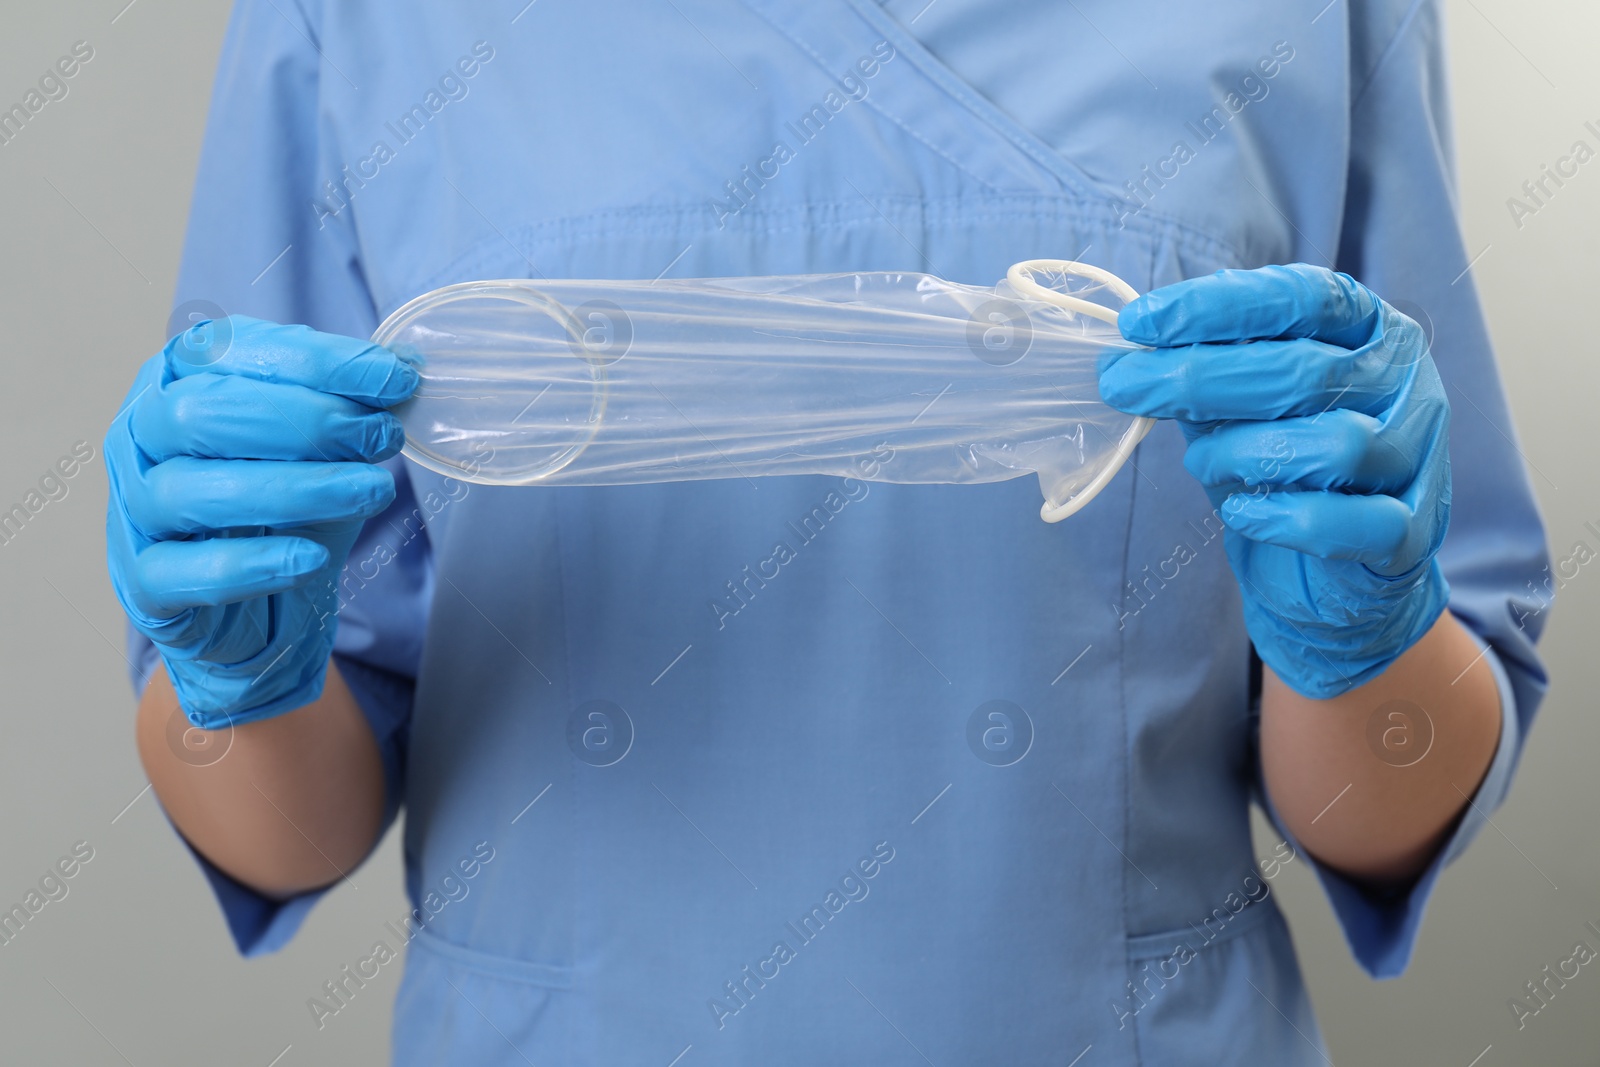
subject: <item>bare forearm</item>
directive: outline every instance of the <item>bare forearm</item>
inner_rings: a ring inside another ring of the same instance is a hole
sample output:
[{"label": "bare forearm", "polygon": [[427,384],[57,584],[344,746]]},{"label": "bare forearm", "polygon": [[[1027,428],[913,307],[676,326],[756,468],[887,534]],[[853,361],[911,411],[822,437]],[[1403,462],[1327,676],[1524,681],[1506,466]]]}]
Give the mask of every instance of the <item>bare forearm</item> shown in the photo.
[{"label": "bare forearm", "polygon": [[279,898],[335,882],[361,861],[374,845],[381,826],[384,789],[382,766],[376,743],[351,692],[331,662],[324,691],[316,702],[277,717],[202,736],[195,730],[186,747],[178,700],[163,667],[157,667],[139,704],[137,740],[144,767],[167,813],[184,837],[221,870],[264,894]]},{"label": "bare forearm", "polygon": [[1373,681],[1331,700],[1313,700],[1297,694],[1267,668],[1262,686],[1261,751],[1267,788],[1288,829],[1319,860],[1360,880],[1379,885],[1403,883],[1425,869],[1483,779],[1497,748],[1501,719],[1497,685],[1476,641],[1448,611],[1418,643]]}]

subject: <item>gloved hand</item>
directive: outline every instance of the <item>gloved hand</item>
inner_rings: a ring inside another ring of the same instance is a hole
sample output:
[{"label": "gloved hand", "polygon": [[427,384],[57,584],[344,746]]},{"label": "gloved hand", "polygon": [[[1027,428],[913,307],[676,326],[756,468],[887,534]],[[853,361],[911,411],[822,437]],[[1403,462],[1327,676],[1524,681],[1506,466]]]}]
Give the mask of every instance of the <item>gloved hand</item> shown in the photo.
[{"label": "gloved hand", "polygon": [[364,341],[237,316],[199,324],[177,336],[143,365],[104,442],[110,489],[107,523],[108,559],[113,588],[133,624],[157,645],[190,723],[207,730],[269,717],[308,703],[320,695],[334,635],[337,577],[364,520],[382,511],[394,497],[393,477],[372,463],[396,454],[404,440],[397,418],[383,410],[413,392],[419,375],[390,351]]},{"label": "gloved hand", "polygon": [[1446,607],[1448,586],[1434,558],[1448,525],[1451,491],[1448,443],[1449,404],[1421,328],[1350,277],[1303,264],[1218,273],[1151,291],[1122,309],[1118,324],[1125,339],[1154,349],[1112,353],[1101,366],[1100,387],[1105,402],[1128,413],[1178,420],[1188,442],[1184,466],[1201,481],[1226,528],[1224,544],[1242,593],[1245,623],[1259,656],[1290,686],[1307,697],[1328,698],[1371,680],[1428,631]]}]

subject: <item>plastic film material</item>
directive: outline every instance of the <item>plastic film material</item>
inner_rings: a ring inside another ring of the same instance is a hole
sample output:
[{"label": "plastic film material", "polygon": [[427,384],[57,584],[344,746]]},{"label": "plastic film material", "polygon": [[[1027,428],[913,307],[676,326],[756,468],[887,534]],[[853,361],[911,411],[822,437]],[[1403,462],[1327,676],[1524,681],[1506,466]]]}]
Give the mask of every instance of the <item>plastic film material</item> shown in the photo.
[{"label": "plastic film material", "polygon": [[518,280],[472,282],[441,288],[407,303],[381,325],[373,338],[418,364],[423,380],[414,397],[395,409],[406,431],[405,455],[429,469],[474,483],[512,485],[597,485],[815,473],[899,483],[975,483],[1037,473],[1044,495],[1043,518],[1056,522],[1082,507],[1110,480],[1151,424],[1102,404],[1097,390],[1097,363],[1106,348],[1133,348],[1115,329],[1116,309],[1136,295],[1121,279],[1086,265],[1054,259],[1018,263],[995,288],[966,286],[923,274],[889,272],[666,281]]}]

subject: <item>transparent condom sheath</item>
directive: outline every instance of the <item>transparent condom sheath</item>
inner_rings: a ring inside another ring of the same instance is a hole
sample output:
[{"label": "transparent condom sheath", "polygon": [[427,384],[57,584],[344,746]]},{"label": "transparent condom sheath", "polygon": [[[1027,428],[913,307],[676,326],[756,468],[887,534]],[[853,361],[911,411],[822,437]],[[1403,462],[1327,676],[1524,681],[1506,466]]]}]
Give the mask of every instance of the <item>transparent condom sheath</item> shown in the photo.
[{"label": "transparent condom sheath", "polygon": [[394,312],[373,336],[418,366],[423,379],[415,395],[395,410],[406,432],[405,455],[431,470],[474,483],[506,485],[601,485],[818,473],[896,483],[976,483],[1037,474],[1045,499],[1041,516],[1055,522],[1080,508],[1111,479],[1151,423],[1116,411],[1099,400],[1096,369],[1106,349],[1130,349],[1115,327],[1115,310],[1136,294],[1118,278],[1091,266],[1056,259],[1019,263],[993,288],[956,284],[925,274],[885,272],[667,281],[513,280],[464,283],[427,293]]}]

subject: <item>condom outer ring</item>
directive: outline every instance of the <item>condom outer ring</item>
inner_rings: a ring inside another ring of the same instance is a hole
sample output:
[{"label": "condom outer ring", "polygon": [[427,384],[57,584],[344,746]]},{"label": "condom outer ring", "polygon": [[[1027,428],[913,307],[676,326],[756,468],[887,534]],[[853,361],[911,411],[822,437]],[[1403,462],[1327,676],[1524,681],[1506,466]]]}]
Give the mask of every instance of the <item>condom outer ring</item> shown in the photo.
[{"label": "condom outer ring", "polygon": [[[1075,261],[1051,259],[1033,259],[1012,264],[1007,273],[1007,281],[1020,294],[1113,324],[1117,323],[1117,312],[1102,305],[1068,295],[1040,284],[1033,277],[1033,273],[1051,271],[1083,277],[1103,284],[1129,303],[1138,298],[1138,292],[1121,278],[1099,267]],[[1047,499],[1041,507],[1041,518],[1048,523],[1059,522],[1082,509],[1114,478],[1157,421],[1148,417],[1136,416],[1123,435],[1105,464],[1085,487],[1064,502],[1057,504]]]},{"label": "condom outer ring", "polygon": [[[374,343],[386,346],[406,327],[422,316],[454,302],[473,299],[495,299],[521,303],[544,312],[561,326],[579,349],[583,349],[583,327],[567,308],[538,289],[527,278],[458,283],[425,293],[404,304],[381,323],[371,338]],[[553,475],[571,463],[592,441],[601,427],[608,397],[608,381],[605,362],[587,358],[592,380],[593,396],[587,422],[590,428],[587,436],[573,444],[543,465],[530,469],[522,468],[498,478],[487,477],[480,471],[471,471],[454,461],[415,444],[408,435],[401,454],[426,468],[448,477],[467,475],[471,480],[487,484],[523,485]]]}]

